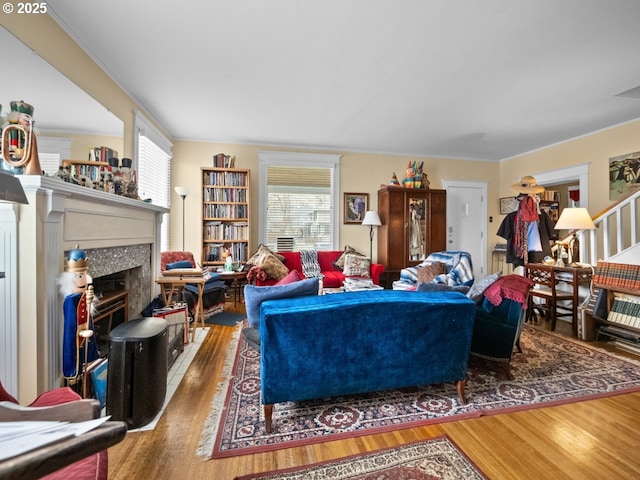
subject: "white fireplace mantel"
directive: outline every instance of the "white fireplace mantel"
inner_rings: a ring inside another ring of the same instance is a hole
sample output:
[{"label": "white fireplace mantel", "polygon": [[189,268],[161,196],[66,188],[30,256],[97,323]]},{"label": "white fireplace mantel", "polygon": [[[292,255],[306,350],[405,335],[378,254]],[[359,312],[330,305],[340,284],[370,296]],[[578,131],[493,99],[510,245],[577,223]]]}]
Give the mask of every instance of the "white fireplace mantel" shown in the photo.
[{"label": "white fireplace mantel", "polygon": [[[61,385],[63,381],[61,365],[62,303],[56,282],[58,276],[64,269],[65,252],[78,245],[84,249],[91,249],[146,244],[151,246],[151,278],[149,287],[142,292],[150,300],[155,289],[154,280],[159,273],[160,229],[163,216],[168,209],[136,200],[64,182],[56,178],[23,175],[19,177],[28,199],[29,205],[5,205],[0,213],[0,220],[11,235],[0,238],[0,254],[4,256],[0,261],[9,267],[2,285],[6,285],[4,297],[15,304],[4,310],[16,312],[12,318],[5,318],[0,326],[0,347],[5,353],[0,354],[2,369],[0,374],[9,391],[18,395],[19,401],[31,399],[43,391]],[[12,217],[16,228],[11,228]]]}]

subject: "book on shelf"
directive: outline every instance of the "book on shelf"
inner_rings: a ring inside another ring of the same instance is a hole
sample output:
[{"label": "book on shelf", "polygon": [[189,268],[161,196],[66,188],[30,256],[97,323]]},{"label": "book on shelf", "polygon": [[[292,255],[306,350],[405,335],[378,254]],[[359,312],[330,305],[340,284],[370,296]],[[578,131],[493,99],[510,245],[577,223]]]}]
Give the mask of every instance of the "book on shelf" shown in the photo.
[{"label": "book on shelf", "polygon": [[213,156],[213,164],[214,168],[227,168],[231,169],[235,167],[235,156],[228,155],[223,153],[219,153]]},{"label": "book on shelf", "polygon": [[613,300],[607,321],[636,328],[640,328],[640,297],[628,296],[616,296]]},{"label": "book on shelf", "polygon": [[108,147],[102,146],[97,147],[89,148],[89,154],[88,161],[104,162],[108,162],[109,158],[118,158],[118,152],[115,150]]},{"label": "book on shelf", "polygon": [[633,291],[640,291],[640,266],[636,265],[599,261],[594,269],[593,282],[595,284],[615,288],[620,288]]}]

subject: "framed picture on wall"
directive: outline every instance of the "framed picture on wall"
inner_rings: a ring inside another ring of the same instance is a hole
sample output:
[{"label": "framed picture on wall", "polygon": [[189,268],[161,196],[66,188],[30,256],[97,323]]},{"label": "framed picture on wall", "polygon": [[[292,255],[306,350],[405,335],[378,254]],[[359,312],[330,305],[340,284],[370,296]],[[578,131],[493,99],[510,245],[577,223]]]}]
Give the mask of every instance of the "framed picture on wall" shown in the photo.
[{"label": "framed picture on wall", "polygon": [[508,214],[517,210],[518,204],[517,198],[515,197],[506,197],[500,198],[500,215],[504,215]]},{"label": "framed picture on wall", "polygon": [[368,209],[369,197],[368,193],[344,193],[344,224],[359,224],[363,221],[365,214]]}]

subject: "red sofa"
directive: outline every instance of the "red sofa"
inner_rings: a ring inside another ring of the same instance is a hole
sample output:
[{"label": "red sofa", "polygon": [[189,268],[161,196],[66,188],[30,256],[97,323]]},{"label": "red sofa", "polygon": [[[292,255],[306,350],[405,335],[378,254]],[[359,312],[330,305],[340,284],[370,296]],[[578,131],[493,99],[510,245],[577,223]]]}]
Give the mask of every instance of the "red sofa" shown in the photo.
[{"label": "red sofa", "polygon": [[[318,251],[317,254],[321,272],[324,276],[323,281],[323,288],[337,288],[342,286],[346,277],[341,270],[334,266],[334,262],[344,253],[341,249],[337,251]],[[303,277],[300,252],[275,252],[279,255],[285,257],[284,263],[289,271],[297,270],[301,277]],[[384,270],[383,264],[371,264],[371,277],[375,284],[380,285],[380,277]],[[272,285],[276,283],[276,279],[270,278],[262,280],[256,278],[255,285],[262,286]]]}]

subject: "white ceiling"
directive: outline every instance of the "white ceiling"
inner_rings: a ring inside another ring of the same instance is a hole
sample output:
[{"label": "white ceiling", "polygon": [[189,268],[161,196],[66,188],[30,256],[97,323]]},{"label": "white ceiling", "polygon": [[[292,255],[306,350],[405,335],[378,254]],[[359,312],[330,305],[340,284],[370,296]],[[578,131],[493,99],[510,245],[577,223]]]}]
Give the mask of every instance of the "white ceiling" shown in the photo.
[{"label": "white ceiling", "polygon": [[181,139],[490,160],[503,159],[640,117],[640,99],[616,95],[640,85],[640,0],[235,0],[150,1],[110,0],[47,0],[53,15],[131,96],[159,122],[173,139]]}]

